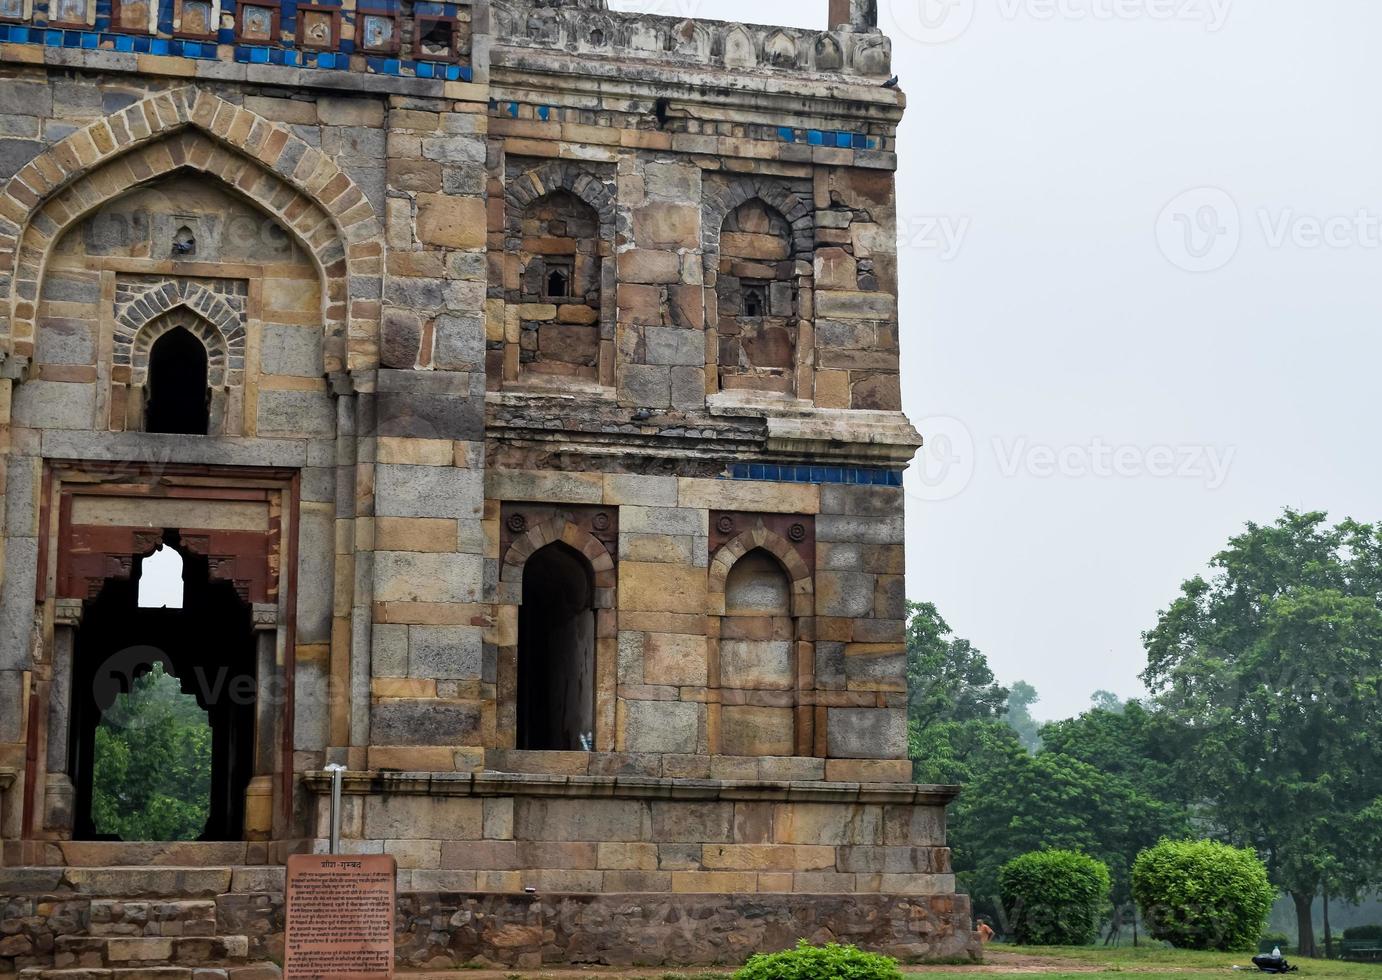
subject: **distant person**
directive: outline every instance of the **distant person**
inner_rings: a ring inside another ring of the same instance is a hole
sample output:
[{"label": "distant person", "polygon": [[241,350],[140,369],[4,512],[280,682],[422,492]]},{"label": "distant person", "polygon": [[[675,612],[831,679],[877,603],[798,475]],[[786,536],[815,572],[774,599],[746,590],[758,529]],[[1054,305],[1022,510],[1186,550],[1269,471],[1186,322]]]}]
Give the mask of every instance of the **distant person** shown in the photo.
[{"label": "distant person", "polygon": [[995,936],[995,932],[986,919],[980,919],[976,930],[978,933],[982,944],[986,944],[992,941]]}]

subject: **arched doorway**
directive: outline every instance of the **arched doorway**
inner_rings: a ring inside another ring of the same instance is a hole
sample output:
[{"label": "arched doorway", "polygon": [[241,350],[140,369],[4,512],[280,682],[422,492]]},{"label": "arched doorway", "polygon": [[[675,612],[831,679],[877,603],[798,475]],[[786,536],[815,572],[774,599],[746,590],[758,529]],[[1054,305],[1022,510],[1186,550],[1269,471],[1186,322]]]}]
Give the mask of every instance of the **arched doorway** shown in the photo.
[{"label": "arched doorway", "polygon": [[[148,558],[137,558],[130,579],[109,578],[95,599],[88,601],[76,636],[69,768],[76,791],[74,833],[76,839],[110,839],[112,822],[106,818],[99,829],[93,811],[98,742],[97,731],[106,715],[130,710],[130,694],[149,695],[148,675],[175,677],[183,695],[194,697],[210,728],[210,769],[205,802],[206,821],[195,839],[214,841],[243,839],[245,793],[254,771],[257,679],[251,609],[230,583],[212,580],[207,559],[179,548],[178,532],[168,531],[163,547],[177,550],[183,559],[181,609],[169,604],[141,604],[141,581]],[[131,757],[129,765],[153,764],[176,749],[146,742],[139,758]],[[124,826],[167,826],[161,823],[126,822]],[[168,736],[165,729],[147,734],[149,739]]]},{"label": "arched doorway", "polygon": [[524,567],[518,639],[518,748],[527,750],[592,751],[595,723],[596,652],[593,569],[583,555],[562,542],[553,543],[533,554]]}]

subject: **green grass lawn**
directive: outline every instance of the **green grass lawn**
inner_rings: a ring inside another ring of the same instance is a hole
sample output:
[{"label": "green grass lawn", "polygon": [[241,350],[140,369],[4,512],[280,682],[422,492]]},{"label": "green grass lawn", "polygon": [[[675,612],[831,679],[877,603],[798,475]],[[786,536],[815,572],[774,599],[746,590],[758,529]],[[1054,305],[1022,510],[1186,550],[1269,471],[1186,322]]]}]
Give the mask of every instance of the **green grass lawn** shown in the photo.
[{"label": "green grass lawn", "polygon": [[[1130,980],[1190,980],[1195,977],[1249,980],[1265,976],[1251,967],[1251,953],[1230,954],[1183,951],[1154,946],[1092,947],[1073,948],[1031,947],[993,944],[988,947],[986,964],[975,966],[920,966],[903,968],[904,973],[926,976],[930,980],[991,980],[1004,977],[1013,980],[1091,980],[1091,974],[1118,973],[1134,975]],[[628,971],[595,969],[583,971],[499,971],[476,974],[477,979],[494,977],[506,980],[539,980],[546,977],[591,980],[630,980],[634,976],[656,980],[725,980],[734,970]],[[1291,958],[1291,962],[1300,967],[1299,980],[1382,980],[1382,964],[1365,964]],[[436,980],[443,980],[466,975],[467,970],[429,975]],[[1234,965],[1248,969],[1235,973]]]},{"label": "green grass lawn", "polygon": [[[994,943],[989,948],[989,970],[1011,958],[1020,958],[1022,966],[1015,966],[1012,974],[995,974],[1002,976],[1025,976],[1040,968],[1042,960],[1050,963],[1050,971],[1041,970],[1040,975],[1047,977],[1087,977],[1087,971],[1137,974],[1140,980],[1165,977],[1169,980],[1184,980],[1187,974],[1233,976],[1235,966],[1246,967],[1243,978],[1264,976],[1251,967],[1251,953],[1230,954],[1176,950],[1155,945],[1075,948],[1021,947]],[[1301,971],[1296,976],[1340,980],[1378,980],[1382,977],[1382,965],[1287,957]],[[928,975],[938,978],[974,977],[976,972],[959,967],[943,971],[927,970]]]},{"label": "green grass lawn", "polygon": [[[1090,973],[1133,973],[1137,980],[1187,980],[1191,976],[1238,977],[1242,980],[1265,976],[1251,967],[1251,953],[1230,954],[1174,950],[1158,946],[1088,947],[1021,947],[1004,944],[990,944],[984,966],[904,967],[904,972],[937,980],[975,980],[1006,977],[1024,980],[1038,976],[1044,980],[1090,980]],[[1301,969],[1296,977],[1323,980],[1382,980],[1382,965],[1288,958]],[[720,980],[732,972],[704,972],[666,973],[662,980]],[[1246,967],[1245,971],[1235,972],[1233,966]]]}]

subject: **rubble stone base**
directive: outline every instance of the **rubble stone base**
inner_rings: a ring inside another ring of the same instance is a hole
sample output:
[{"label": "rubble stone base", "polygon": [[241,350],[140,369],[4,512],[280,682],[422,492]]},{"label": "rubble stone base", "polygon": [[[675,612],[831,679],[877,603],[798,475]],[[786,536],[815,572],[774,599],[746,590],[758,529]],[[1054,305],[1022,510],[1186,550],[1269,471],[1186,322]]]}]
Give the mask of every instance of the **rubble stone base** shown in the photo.
[{"label": "rubble stone base", "polygon": [[[633,967],[740,965],[755,953],[787,949],[800,940],[850,943],[907,961],[978,958],[967,896],[772,894],[532,894],[430,893],[404,891],[398,896],[397,968],[445,970],[466,966],[529,969],[561,965]],[[9,869],[0,872],[4,926],[0,944],[0,974],[36,978],[141,976],[221,976],[249,980],[275,975],[283,950],[284,911],[280,869]]]}]

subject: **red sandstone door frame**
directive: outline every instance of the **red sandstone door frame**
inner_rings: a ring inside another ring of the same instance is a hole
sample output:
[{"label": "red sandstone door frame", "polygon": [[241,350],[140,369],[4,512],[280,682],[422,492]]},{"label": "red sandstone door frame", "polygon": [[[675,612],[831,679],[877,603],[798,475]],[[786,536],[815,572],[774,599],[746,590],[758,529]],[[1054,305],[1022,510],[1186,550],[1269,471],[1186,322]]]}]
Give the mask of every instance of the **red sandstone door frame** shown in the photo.
[{"label": "red sandstone door frame", "polygon": [[[246,812],[246,836],[261,839],[282,835],[291,819],[294,692],[300,474],[294,469],[190,465],[48,461],[44,468],[36,599],[42,611],[42,640],[30,700],[22,821],[22,840],[61,839],[71,830],[71,814],[63,811],[65,793],[69,803],[71,780],[65,759],[72,700],[71,681],[74,641],[85,601],[98,595],[108,578],[129,578],[136,559],[152,553],[162,541],[163,523],[121,523],[120,506],[170,513],[166,526],[179,528],[185,548],[207,558],[212,578],[231,582],[253,611],[259,689],[262,694],[256,714],[255,770],[248,798],[261,797],[266,805],[253,832]],[[208,514],[246,505],[264,511],[263,528],[196,527],[171,512],[204,509]],[[109,511],[92,521],[87,514],[109,504]]]}]

